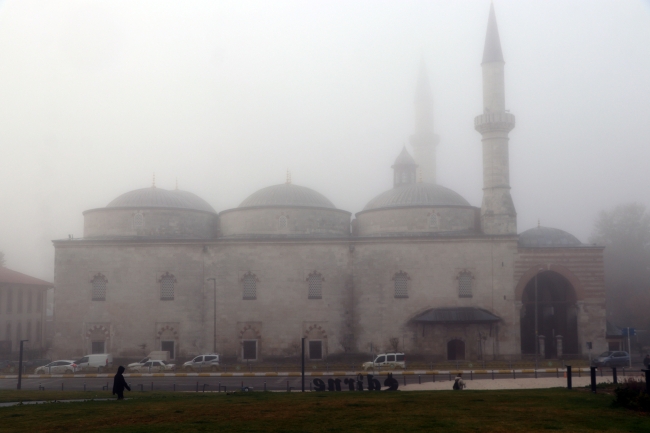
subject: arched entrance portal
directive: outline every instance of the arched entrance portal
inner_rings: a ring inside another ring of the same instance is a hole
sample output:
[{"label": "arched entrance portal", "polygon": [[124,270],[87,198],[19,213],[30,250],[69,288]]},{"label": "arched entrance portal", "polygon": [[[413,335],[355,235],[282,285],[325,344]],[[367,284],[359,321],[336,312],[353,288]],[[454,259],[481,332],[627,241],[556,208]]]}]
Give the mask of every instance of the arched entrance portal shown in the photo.
[{"label": "arched entrance portal", "polygon": [[447,342],[447,348],[448,360],[465,360],[465,343],[459,339],[455,339]]},{"label": "arched entrance portal", "polygon": [[554,271],[543,271],[537,274],[537,283],[534,276],[526,285],[522,296],[521,327],[521,348],[522,354],[535,354],[536,350],[535,321],[535,308],[537,304],[537,334],[545,337],[544,347],[539,350],[544,353],[546,358],[554,358],[558,357],[557,336],[563,336],[562,349],[562,354],[579,354],[578,340],[576,294],[574,288],[566,278]]}]

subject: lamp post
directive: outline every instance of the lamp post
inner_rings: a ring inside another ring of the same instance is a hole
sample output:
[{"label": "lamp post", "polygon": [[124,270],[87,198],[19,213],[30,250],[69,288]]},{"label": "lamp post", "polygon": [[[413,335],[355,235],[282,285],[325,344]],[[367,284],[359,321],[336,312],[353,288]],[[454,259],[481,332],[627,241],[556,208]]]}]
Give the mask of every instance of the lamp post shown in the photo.
[{"label": "lamp post", "polygon": [[540,272],[544,271],[544,269],[538,269],[535,275],[534,300],[534,304],[535,312],[534,316],[535,324],[535,369],[538,369],[539,345],[538,312],[538,276]]},{"label": "lamp post", "polygon": [[216,335],[217,329],[217,301],[216,282],[216,278],[208,278],[207,281],[211,281],[213,282],[214,294],[214,300],[213,298],[214,304],[213,303],[214,308],[214,312],[213,331],[213,353],[217,354],[216,353],[216,343],[217,339]]},{"label": "lamp post", "polygon": [[19,359],[18,378],[17,389],[20,390],[21,388],[22,375],[23,363],[23,344],[28,341],[30,340],[20,340],[20,350]]}]

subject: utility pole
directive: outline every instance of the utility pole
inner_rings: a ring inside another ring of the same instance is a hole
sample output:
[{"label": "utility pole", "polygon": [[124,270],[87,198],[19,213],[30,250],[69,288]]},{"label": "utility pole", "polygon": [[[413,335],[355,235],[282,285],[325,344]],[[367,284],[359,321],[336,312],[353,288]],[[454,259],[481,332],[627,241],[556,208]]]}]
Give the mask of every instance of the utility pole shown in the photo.
[{"label": "utility pole", "polygon": [[538,278],[539,270],[535,275],[535,289],[534,293],[535,301],[535,312],[534,316],[535,324],[535,370],[539,369],[538,368],[538,360],[539,346],[538,323]]},{"label": "utility pole", "polygon": [[304,394],[305,390],[305,340],[304,336],[301,340],[301,381],[302,385],[301,389]]},{"label": "utility pole", "polygon": [[20,340],[20,350],[19,359],[18,378],[17,389],[20,390],[21,388],[22,377],[23,363],[23,344],[28,341],[30,340]]},{"label": "utility pole", "polygon": [[214,290],[213,299],[214,304],[213,305],[214,316],[213,327],[213,353],[217,354],[216,353],[216,343],[217,339],[216,335],[217,331],[217,299],[216,282],[216,278],[208,278],[207,281],[212,281]]}]

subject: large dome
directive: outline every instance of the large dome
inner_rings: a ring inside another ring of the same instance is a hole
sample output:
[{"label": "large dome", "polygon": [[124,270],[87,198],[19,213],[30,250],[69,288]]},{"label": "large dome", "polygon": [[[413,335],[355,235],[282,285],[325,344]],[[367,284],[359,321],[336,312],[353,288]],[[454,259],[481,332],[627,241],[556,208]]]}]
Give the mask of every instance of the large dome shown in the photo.
[{"label": "large dome", "polygon": [[288,183],[270,186],[259,190],[248,197],[240,204],[239,208],[254,207],[308,207],[336,209],[332,202],[328,200],[325,196],[311,189]]},{"label": "large dome", "polygon": [[569,247],[582,246],[582,243],[574,236],[569,233],[559,229],[538,226],[538,227],[525,231],[519,235],[518,243],[520,247],[529,248],[536,248]]},{"label": "large dome", "polygon": [[414,183],[396,187],[381,194],[370,201],[362,211],[386,208],[393,208],[423,206],[470,206],[469,202],[457,193],[445,187],[439,185],[427,183]]},{"label": "large dome", "polygon": [[172,190],[167,190],[156,187],[150,187],[131,191],[121,195],[108,204],[106,208],[175,208],[196,210],[213,213],[216,213],[212,206],[204,200],[192,193],[186,191]]}]

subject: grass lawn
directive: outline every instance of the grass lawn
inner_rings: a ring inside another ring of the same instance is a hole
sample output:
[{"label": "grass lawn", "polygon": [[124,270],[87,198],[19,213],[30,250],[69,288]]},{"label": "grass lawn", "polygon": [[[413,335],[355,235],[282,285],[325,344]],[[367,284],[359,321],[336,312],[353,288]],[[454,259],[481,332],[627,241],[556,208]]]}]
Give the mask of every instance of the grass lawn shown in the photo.
[{"label": "grass lawn", "polygon": [[[611,406],[612,396],[562,389],[543,390],[483,391],[390,392],[292,393],[246,393],[226,394],[132,392],[126,394],[131,400],[32,405],[0,408],[0,431],[61,432],[91,431],[112,432],[147,432],[151,431],[178,432],[210,431],[245,432],[491,432],[538,432],[552,430],[571,432],[596,431],[650,433],[650,416]],[[58,399],[86,397],[106,398],[107,392],[66,392],[0,391],[2,401],[37,400],[53,396]]]}]

